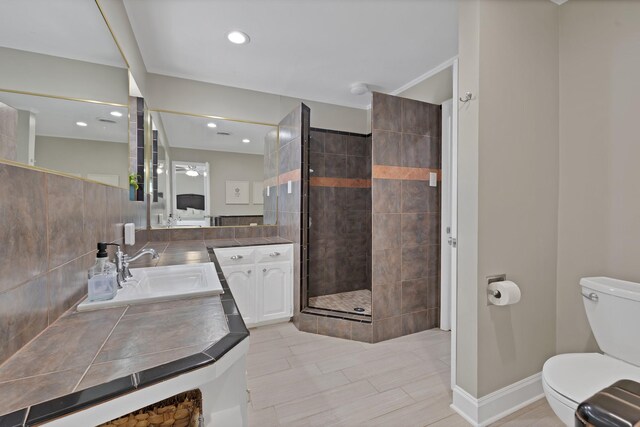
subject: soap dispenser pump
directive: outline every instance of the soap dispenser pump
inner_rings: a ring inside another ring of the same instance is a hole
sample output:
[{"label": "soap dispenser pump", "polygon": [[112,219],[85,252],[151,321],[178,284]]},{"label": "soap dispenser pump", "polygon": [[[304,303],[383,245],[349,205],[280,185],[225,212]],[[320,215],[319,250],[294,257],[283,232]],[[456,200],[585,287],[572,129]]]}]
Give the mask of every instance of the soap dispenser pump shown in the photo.
[{"label": "soap dispenser pump", "polygon": [[107,243],[97,243],[97,252],[95,264],[88,270],[88,301],[95,301],[109,300],[114,298],[117,292],[118,287],[117,282],[117,269],[115,264],[109,261],[107,250]]}]

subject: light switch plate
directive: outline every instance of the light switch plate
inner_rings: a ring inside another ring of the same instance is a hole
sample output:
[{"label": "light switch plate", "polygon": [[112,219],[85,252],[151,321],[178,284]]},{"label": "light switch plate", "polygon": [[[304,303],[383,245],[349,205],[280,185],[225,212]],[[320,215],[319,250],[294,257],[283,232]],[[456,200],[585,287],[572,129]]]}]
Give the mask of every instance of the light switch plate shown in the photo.
[{"label": "light switch plate", "polygon": [[287,186],[287,190],[288,194],[291,194],[292,192],[292,181],[288,181]]},{"label": "light switch plate", "polygon": [[266,191],[266,196],[269,197],[270,193],[270,187],[267,186]]},{"label": "light switch plate", "polygon": [[437,187],[437,173],[434,172],[430,172],[429,177],[429,185],[432,187]]}]

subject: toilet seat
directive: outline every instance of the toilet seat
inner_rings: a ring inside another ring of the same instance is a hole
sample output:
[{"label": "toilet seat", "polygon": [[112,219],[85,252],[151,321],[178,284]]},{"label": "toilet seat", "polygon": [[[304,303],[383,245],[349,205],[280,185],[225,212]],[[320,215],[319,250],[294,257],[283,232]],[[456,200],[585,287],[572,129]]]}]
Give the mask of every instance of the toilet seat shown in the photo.
[{"label": "toilet seat", "polygon": [[567,403],[572,402],[574,407],[594,394],[621,379],[630,379],[640,382],[640,367],[635,366],[603,354],[595,353],[571,353],[551,357],[544,365],[542,375],[544,383]]}]

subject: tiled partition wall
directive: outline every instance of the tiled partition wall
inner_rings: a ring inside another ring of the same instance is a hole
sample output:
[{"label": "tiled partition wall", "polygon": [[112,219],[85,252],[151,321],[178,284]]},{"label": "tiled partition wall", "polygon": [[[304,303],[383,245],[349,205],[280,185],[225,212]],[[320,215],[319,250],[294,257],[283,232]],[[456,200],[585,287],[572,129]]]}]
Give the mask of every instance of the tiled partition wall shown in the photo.
[{"label": "tiled partition wall", "polygon": [[[4,163],[0,163],[0,340],[0,363],[8,358],[49,325],[87,293],[87,269],[94,263],[97,241],[122,242],[124,222],[134,222],[137,228],[146,228],[146,204],[142,202],[130,202],[127,190]],[[136,248],[127,247],[124,251],[132,253],[146,243],[147,232],[142,230],[136,233]]]},{"label": "tiled partition wall", "polygon": [[264,165],[263,214],[263,224],[276,224],[277,218],[278,168],[278,131],[275,129],[265,135],[264,154]]},{"label": "tiled partition wall", "polygon": [[440,176],[441,160],[441,106],[374,92],[372,106],[372,286],[373,342],[381,341],[436,327],[439,323],[440,223],[440,179],[436,188],[429,185],[429,173],[434,172]]},{"label": "tiled partition wall", "polygon": [[280,142],[278,160],[278,230],[279,236],[294,243],[294,268],[293,277],[294,299],[294,323],[298,326],[301,307],[301,290],[300,281],[302,269],[301,260],[301,246],[302,236],[301,232],[302,200],[301,170],[302,160],[302,137],[303,131],[302,127],[303,109],[308,116],[308,108],[301,103],[279,123],[279,138]]},{"label": "tiled partition wall", "polygon": [[309,213],[311,224],[309,228],[309,272],[308,295],[312,297],[328,295],[345,292],[371,289],[371,147],[370,136],[357,134],[312,128],[310,133],[309,156],[310,177],[309,200]]}]

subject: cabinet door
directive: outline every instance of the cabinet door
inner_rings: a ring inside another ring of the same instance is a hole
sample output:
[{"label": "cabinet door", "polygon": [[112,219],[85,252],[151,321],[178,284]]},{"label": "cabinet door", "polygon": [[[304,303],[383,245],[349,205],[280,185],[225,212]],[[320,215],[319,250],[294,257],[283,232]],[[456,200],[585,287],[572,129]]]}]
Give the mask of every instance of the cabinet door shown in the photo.
[{"label": "cabinet door", "polygon": [[255,277],[257,272],[254,269],[254,265],[245,265],[243,266],[228,266],[223,268],[223,272],[235,299],[236,303],[246,325],[248,326],[257,322],[256,314],[256,294]]},{"label": "cabinet door", "polygon": [[291,264],[287,262],[260,264],[256,285],[258,297],[258,322],[262,322],[291,317],[293,304]]}]

